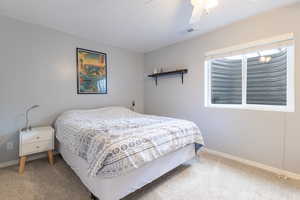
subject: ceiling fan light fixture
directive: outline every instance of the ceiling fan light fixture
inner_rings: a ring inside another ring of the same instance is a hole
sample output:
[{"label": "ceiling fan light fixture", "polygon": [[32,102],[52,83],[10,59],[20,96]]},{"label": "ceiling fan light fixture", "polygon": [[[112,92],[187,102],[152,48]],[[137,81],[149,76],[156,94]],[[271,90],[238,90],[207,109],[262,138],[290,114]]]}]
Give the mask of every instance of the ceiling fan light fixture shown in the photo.
[{"label": "ceiling fan light fixture", "polygon": [[198,22],[203,14],[209,14],[211,10],[219,5],[219,4],[218,0],[190,0],[193,7],[192,15],[190,20],[190,24],[194,24]]},{"label": "ceiling fan light fixture", "polygon": [[204,1],[205,3],[205,9],[208,10],[212,9],[218,6],[219,4],[218,0],[208,0]]}]

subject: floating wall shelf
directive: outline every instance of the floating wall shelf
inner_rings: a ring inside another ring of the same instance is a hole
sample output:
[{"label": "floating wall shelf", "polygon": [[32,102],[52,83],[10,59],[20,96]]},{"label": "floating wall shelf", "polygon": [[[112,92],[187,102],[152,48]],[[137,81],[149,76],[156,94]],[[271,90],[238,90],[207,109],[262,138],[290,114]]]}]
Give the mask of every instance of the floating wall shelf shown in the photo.
[{"label": "floating wall shelf", "polygon": [[156,87],[158,83],[157,84],[158,80],[158,77],[162,76],[175,75],[181,75],[181,81],[183,85],[183,78],[184,74],[185,74],[189,71],[186,69],[182,69],[178,70],[172,71],[157,73],[153,74],[147,76],[150,77],[155,78],[155,81]]}]

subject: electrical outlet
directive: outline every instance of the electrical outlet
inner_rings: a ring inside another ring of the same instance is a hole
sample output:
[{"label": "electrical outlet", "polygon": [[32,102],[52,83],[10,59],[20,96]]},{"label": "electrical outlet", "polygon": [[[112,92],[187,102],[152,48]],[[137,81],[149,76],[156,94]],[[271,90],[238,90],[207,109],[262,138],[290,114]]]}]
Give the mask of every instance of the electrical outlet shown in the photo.
[{"label": "electrical outlet", "polygon": [[13,150],[14,146],[14,143],[12,142],[7,142],[6,149],[9,150]]},{"label": "electrical outlet", "polygon": [[5,143],[5,139],[4,136],[0,136],[0,148],[2,145],[3,144]]}]

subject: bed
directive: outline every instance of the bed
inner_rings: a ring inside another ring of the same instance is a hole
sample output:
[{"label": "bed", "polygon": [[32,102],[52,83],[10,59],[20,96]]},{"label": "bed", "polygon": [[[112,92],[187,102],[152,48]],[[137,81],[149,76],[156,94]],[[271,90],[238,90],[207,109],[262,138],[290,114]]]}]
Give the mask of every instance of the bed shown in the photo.
[{"label": "bed", "polygon": [[59,143],[59,151],[63,158],[94,196],[101,200],[118,200],[133,192],[194,157],[203,144],[203,139],[200,130],[193,122],[171,118],[140,114],[123,107],[107,107],[105,108],[86,110],[76,110],[68,111],[59,116],[55,123],[56,133],[56,137]]}]

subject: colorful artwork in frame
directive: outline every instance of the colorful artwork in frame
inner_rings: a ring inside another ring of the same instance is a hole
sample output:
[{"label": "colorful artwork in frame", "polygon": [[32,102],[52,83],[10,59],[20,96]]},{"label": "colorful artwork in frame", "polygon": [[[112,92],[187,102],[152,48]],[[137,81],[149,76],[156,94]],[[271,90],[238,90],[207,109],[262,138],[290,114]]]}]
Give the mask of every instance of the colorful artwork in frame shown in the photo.
[{"label": "colorful artwork in frame", "polygon": [[76,49],[77,59],[77,93],[80,94],[107,94],[107,57],[105,53],[78,48]]}]

